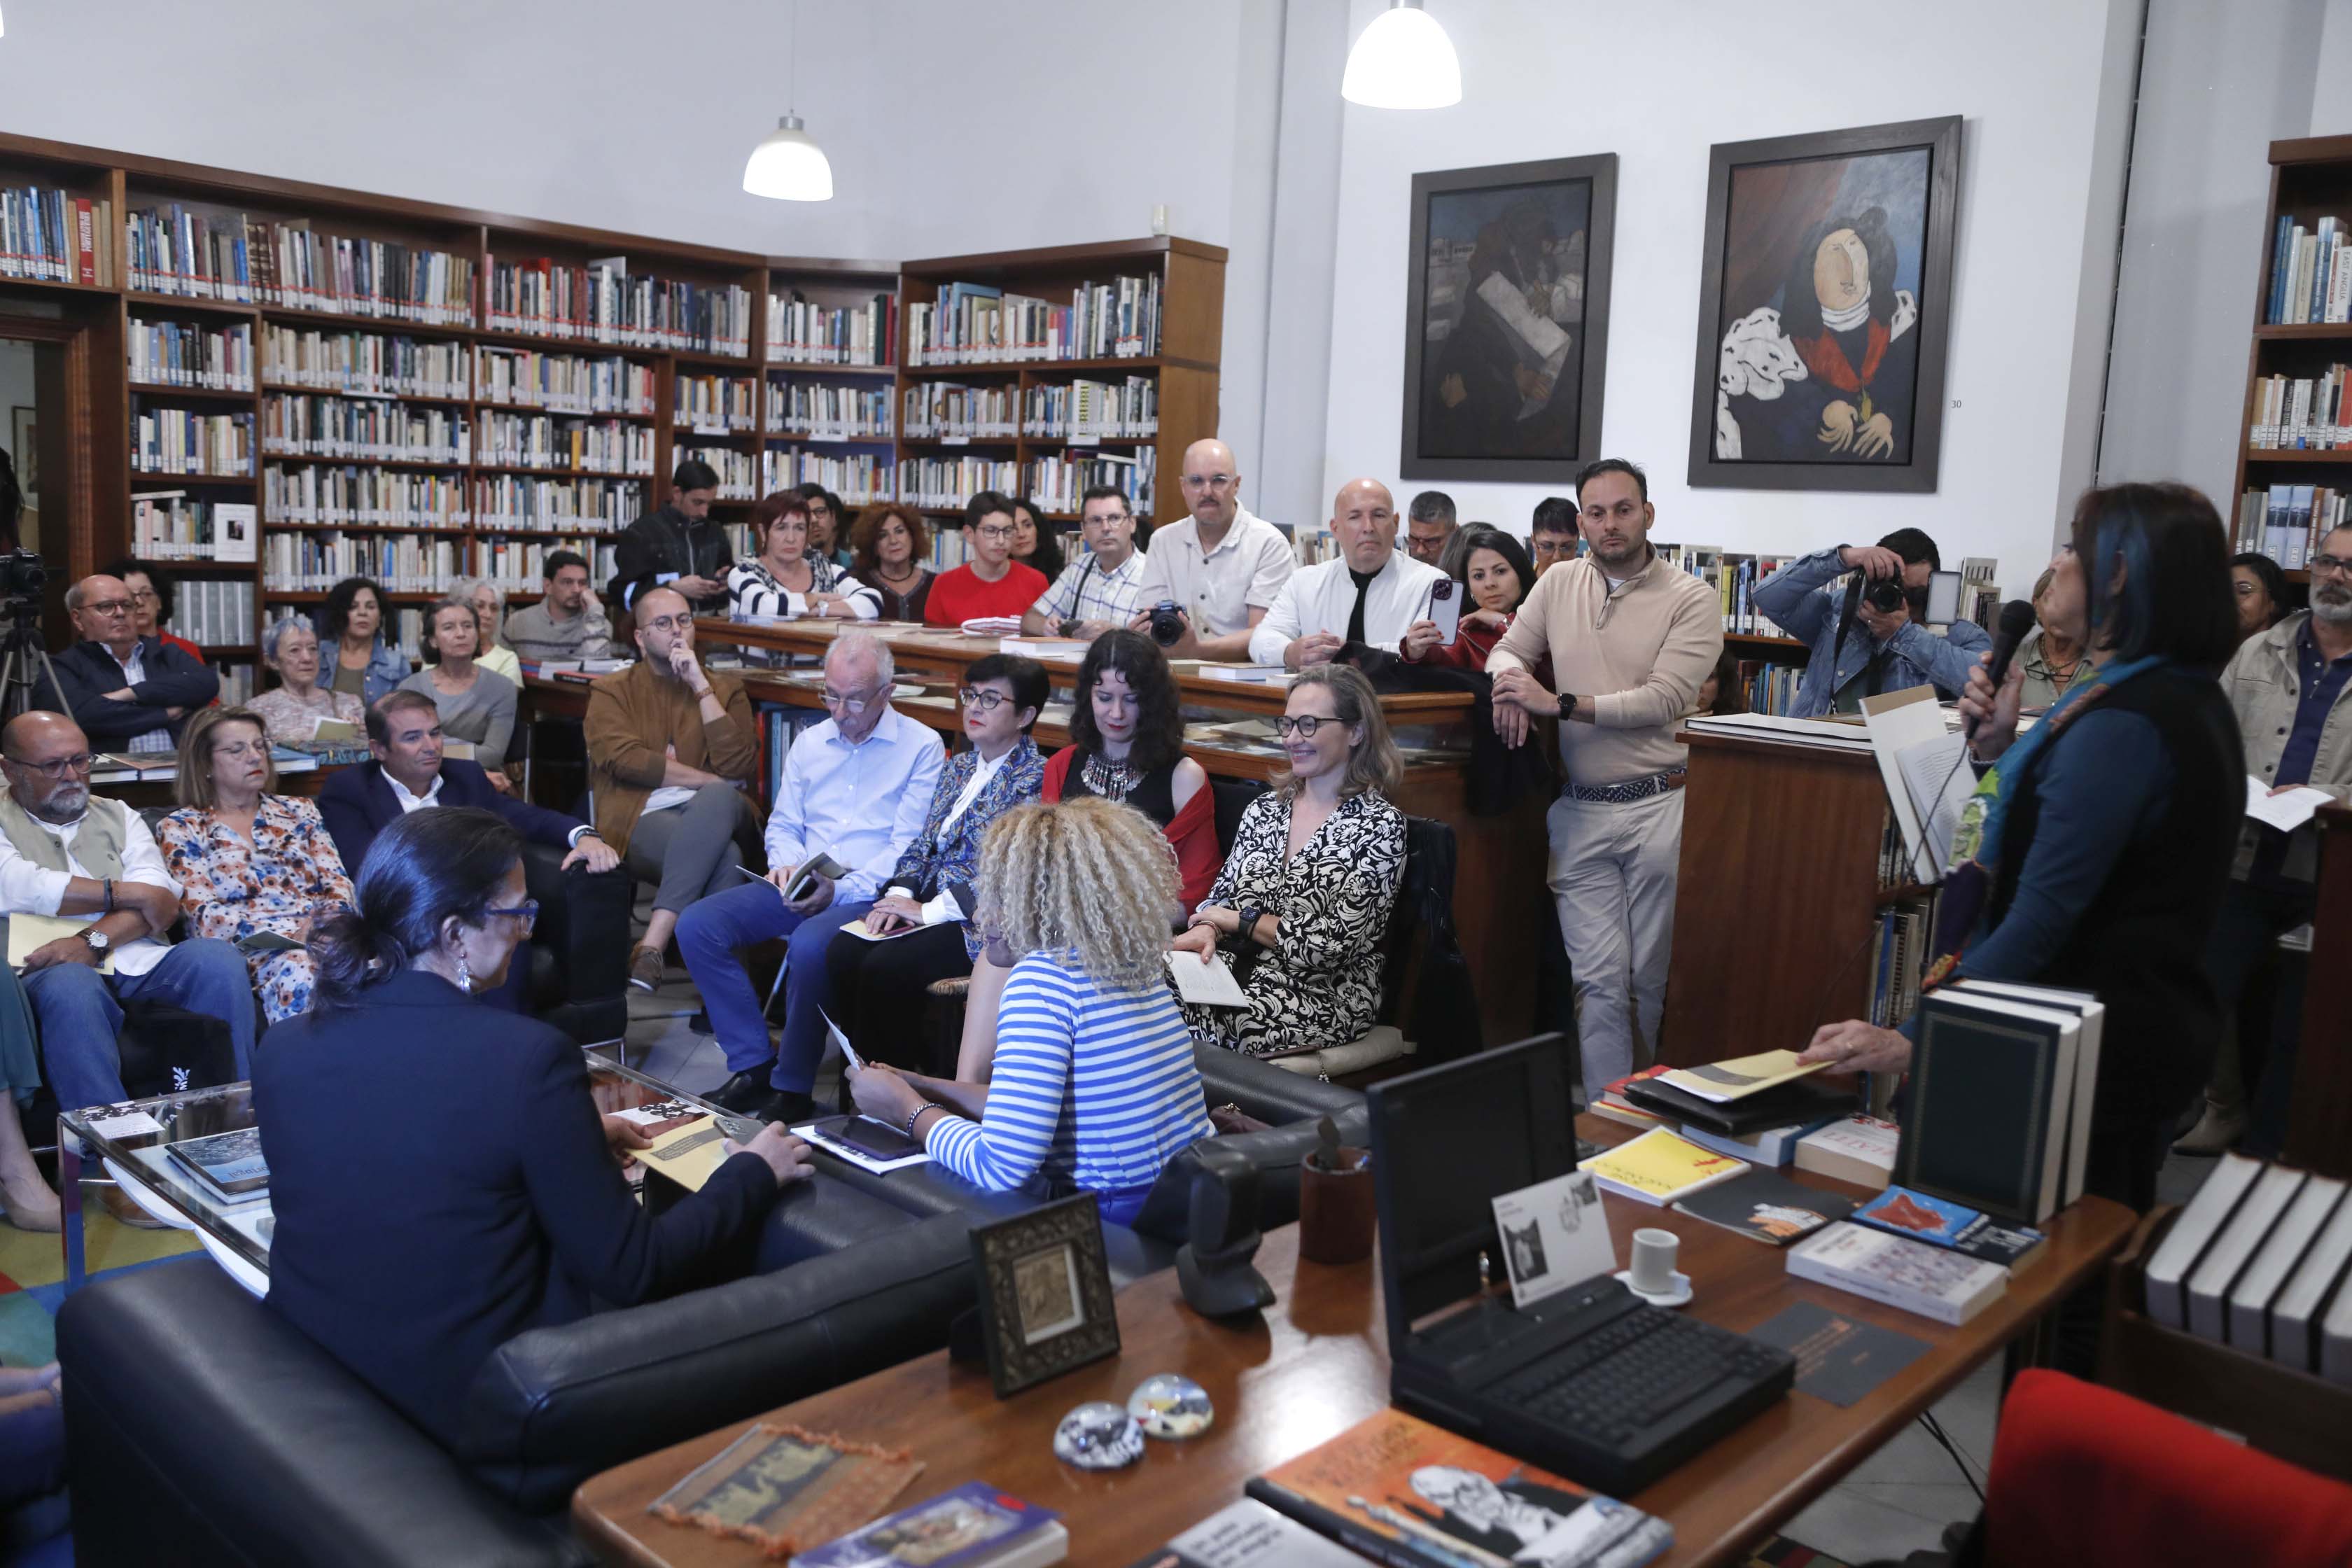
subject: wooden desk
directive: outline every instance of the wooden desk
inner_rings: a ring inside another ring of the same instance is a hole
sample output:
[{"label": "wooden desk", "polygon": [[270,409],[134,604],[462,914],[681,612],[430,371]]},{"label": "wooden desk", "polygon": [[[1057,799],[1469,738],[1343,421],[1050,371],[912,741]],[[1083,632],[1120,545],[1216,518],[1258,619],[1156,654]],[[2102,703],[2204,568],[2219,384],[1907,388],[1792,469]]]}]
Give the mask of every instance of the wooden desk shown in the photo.
[{"label": "wooden desk", "polygon": [[[1172,1269],[1133,1283],[1118,1297],[1122,1354],[998,1402],[983,1369],[934,1353],[786,1407],[769,1417],[910,1450],[929,1465],[905,1499],[908,1502],[980,1479],[1066,1514],[1075,1564],[1128,1563],[1242,1495],[1246,1480],[1313,1447],[1387,1405],[1388,1359],[1375,1262],[1334,1268],[1298,1260],[1292,1226],[1269,1235],[1256,1262],[1278,1295],[1262,1321],[1234,1329],[1202,1320],[1183,1304]],[[2103,1266],[2130,1236],[2135,1217],[2119,1205],[2087,1197],[2051,1221],[2046,1253],[2014,1277],[2006,1296],[1966,1326],[1952,1328],[1786,1275],[1783,1252],[1675,1213],[1611,1195],[1604,1198],[1622,1265],[1636,1226],[1659,1226],[1682,1237],[1681,1266],[1696,1282],[1696,1315],[1733,1329],[1748,1330],[1801,1300],[1927,1341],[1932,1349],[1849,1409],[1794,1393],[1630,1500],[1674,1524],[1677,1544],[1660,1563],[1679,1568],[1728,1563],[1819,1495]],[[754,1548],[666,1524],[645,1512],[647,1503],[741,1432],[742,1422],[592,1478],[573,1498],[574,1529],[602,1561],[641,1568],[748,1568],[761,1561]],[[1108,1474],[1076,1471],[1053,1458],[1049,1438],[1061,1415],[1086,1400],[1124,1401],[1144,1376],[1173,1370],[1195,1377],[1210,1393],[1218,1418],[1208,1435],[1185,1443],[1152,1443],[1139,1465]],[[1615,1142],[1631,1131],[1588,1116],[1578,1130],[1596,1142]],[[1798,1181],[1850,1194],[1859,1190],[1800,1173]]]}]

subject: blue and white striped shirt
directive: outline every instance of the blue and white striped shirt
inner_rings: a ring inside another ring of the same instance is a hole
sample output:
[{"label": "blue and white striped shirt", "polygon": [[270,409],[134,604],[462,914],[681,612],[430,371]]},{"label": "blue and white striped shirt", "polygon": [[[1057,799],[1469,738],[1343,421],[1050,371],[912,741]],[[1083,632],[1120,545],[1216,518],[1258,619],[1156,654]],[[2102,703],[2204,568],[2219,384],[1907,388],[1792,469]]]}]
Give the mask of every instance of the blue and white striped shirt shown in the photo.
[{"label": "blue and white striped shirt", "polygon": [[943,1118],[927,1131],[926,1146],[937,1163],[989,1191],[1015,1189],[1040,1171],[1100,1194],[1106,1222],[1130,1220],[1170,1158],[1213,1131],[1188,1031],[1168,985],[1156,981],[1136,990],[1106,991],[1078,969],[1041,952],[1024,956],[1014,966],[999,1005],[997,1049],[983,1121]]}]

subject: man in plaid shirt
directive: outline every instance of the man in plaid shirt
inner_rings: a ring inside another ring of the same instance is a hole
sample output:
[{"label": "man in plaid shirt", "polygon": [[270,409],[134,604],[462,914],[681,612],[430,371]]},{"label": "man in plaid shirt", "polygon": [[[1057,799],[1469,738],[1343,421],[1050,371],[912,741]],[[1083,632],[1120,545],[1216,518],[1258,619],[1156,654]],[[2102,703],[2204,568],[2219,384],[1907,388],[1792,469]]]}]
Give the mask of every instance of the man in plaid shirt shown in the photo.
[{"label": "man in plaid shirt", "polygon": [[1112,485],[1097,485],[1086,490],[1082,505],[1081,531],[1089,552],[1068,563],[1059,577],[1023,616],[1024,631],[1030,635],[1059,635],[1090,640],[1107,630],[1128,625],[1136,609],[1146,552],[1135,542],[1138,521],[1123,491]]}]

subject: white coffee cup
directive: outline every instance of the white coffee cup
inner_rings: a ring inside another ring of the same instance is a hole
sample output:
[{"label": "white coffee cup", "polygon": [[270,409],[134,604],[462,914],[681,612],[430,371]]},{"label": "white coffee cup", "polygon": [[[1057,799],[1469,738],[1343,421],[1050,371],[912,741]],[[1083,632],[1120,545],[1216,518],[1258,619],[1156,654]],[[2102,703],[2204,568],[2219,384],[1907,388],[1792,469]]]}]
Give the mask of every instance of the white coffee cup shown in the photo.
[{"label": "white coffee cup", "polygon": [[1653,1294],[1665,1294],[1674,1291],[1674,1276],[1680,1239],[1675,1233],[1658,1228],[1640,1228],[1633,1233],[1630,1272],[1632,1288],[1636,1291]]}]

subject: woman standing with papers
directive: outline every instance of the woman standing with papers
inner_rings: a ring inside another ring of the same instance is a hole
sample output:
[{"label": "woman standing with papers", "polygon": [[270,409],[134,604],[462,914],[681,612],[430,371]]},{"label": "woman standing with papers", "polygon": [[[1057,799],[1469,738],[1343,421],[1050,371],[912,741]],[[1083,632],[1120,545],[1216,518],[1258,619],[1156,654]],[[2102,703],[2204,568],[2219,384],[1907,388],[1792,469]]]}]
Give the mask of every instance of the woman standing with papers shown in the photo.
[{"label": "woman standing with papers", "polygon": [[[1973,671],[1959,710],[1974,726],[1973,754],[1986,768],[1963,818],[1938,931],[1965,932],[1962,945],[1929,969],[1928,984],[1962,977],[2030,982],[2096,993],[2107,1009],[2085,1183],[2087,1191],[2147,1209],[2174,1120],[2203,1086],[2221,1032],[2221,1016],[2202,960],[2240,829],[2244,769],[2236,723],[2214,678],[2237,643],[2224,532],[2209,500],[2187,486],[2135,484],[2092,490],[2082,499],[2042,606],[2045,625],[2088,647],[2089,668],[2026,735],[2017,733],[2023,666],[2013,663],[1997,692],[1985,668]],[[1843,1070],[1903,1071],[1912,1046],[1906,1035],[1853,1019],[1820,1029],[1802,1058]]]}]

